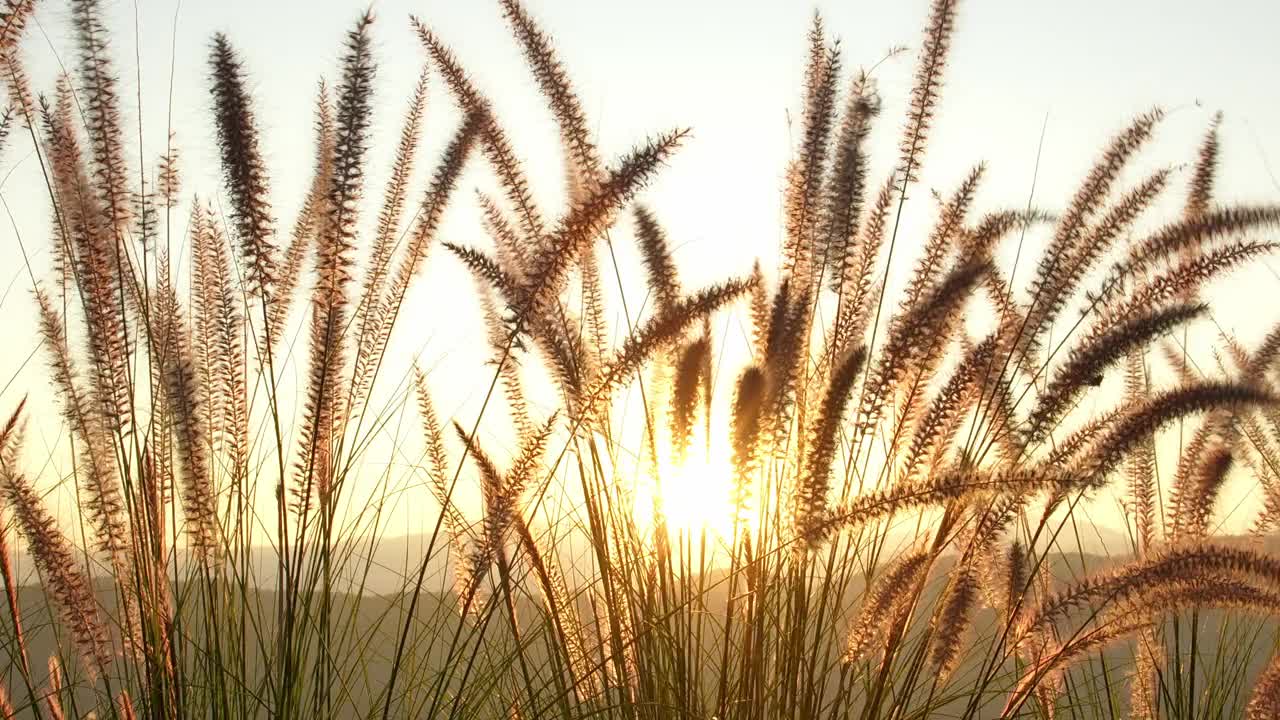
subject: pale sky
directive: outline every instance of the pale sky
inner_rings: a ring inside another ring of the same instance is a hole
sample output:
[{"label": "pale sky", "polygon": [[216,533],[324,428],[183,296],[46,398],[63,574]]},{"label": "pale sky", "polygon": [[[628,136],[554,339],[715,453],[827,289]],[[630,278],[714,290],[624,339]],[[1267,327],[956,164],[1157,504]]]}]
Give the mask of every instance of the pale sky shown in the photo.
[{"label": "pale sky", "polygon": [[[1110,134],[1155,104],[1171,112],[1134,171],[1190,162],[1212,111],[1223,110],[1220,200],[1280,201],[1280,98],[1273,79],[1280,66],[1280,5],[1270,1],[1082,0],[1076,2],[968,0],[962,2],[942,101],[914,205],[902,228],[908,253],[932,215],[927,189],[949,192],[976,161],[989,163],[978,210],[1025,206],[1041,131],[1046,128],[1034,202],[1048,211],[1060,210]],[[670,232],[685,281],[692,286],[748,271],[755,257],[772,266],[780,237],[780,190],[799,98],[806,33],[815,8],[845,49],[845,69],[876,63],[893,44],[917,47],[928,8],[926,0],[821,2],[700,0],[526,0],[531,13],[553,34],[607,158],[616,157],[649,134],[680,126],[692,128],[692,137],[644,196]],[[364,6],[353,2],[286,0],[107,0],[112,46],[126,104],[125,125],[136,142],[140,94],[144,159],[150,165],[165,147],[172,59],[172,123],[182,155],[184,191],[208,197],[219,191],[207,72],[207,49],[212,32],[224,31],[242,52],[250,75],[282,233],[288,228],[310,176],[314,85],[322,75],[334,80],[341,40]],[[561,167],[555,129],[494,3],[477,0],[381,0],[373,3],[380,75],[366,227],[371,226],[407,95],[426,59],[407,21],[415,13],[449,43],[497,108],[549,217],[560,207]],[[431,367],[441,410],[447,414],[473,407],[484,388],[473,379],[481,336],[470,309],[471,285],[455,261],[436,251],[397,330],[396,357],[385,378],[394,384],[415,352]],[[0,411],[7,412],[24,393],[48,400],[43,358],[21,366],[36,346],[28,280],[21,272],[14,227],[0,222],[3,340],[0,349]],[[50,210],[27,139],[15,132],[0,160],[1,194],[42,278]],[[1219,290],[1216,319],[1252,339],[1269,322],[1279,280],[1264,267],[1236,275]],[[59,55],[70,65],[75,50],[60,0],[43,0],[24,50],[37,90],[52,90]],[[886,106],[875,135],[874,185],[893,163],[915,59],[907,52],[876,71]],[[433,76],[414,198],[458,120],[442,81]],[[465,244],[485,244],[483,233],[473,221],[472,187],[494,188],[487,175],[470,173],[440,237]],[[185,213],[176,213],[175,243],[185,230]],[[1171,202],[1187,176],[1176,175]]]}]

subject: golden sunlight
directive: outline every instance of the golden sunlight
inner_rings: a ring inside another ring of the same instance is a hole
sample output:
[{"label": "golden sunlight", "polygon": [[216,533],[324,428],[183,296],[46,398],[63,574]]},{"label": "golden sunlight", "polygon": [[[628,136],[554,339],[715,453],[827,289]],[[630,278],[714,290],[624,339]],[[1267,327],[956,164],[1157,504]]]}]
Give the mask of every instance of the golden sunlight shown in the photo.
[{"label": "golden sunlight", "polygon": [[0,177],[0,269],[8,268],[0,315],[0,717],[571,720],[678,718],[1051,718],[1061,714],[1280,720],[1280,307],[1260,302],[1280,286],[1280,197],[1266,157],[1280,157],[1280,95],[1250,79],[1280,64],[1280,3],[1145,2],[1161,15],[1043,2],[626,2],[331,0],[325,2],[0,0]]},{"label": "golden sunlight", "polygon": [[637,488],[635,503],[637,524],[650,531],[655,525],[656,509],[660,509],[665,517],[670,535],[696,536],[704,531],[727,543],[733,535],[733,469],[729,441],[719,433],[714,433],[710,447],[706,444],[704,435],[698,431],[684,461],[676,461],[668,455],[658,460],[658,478],[651,478]]}]

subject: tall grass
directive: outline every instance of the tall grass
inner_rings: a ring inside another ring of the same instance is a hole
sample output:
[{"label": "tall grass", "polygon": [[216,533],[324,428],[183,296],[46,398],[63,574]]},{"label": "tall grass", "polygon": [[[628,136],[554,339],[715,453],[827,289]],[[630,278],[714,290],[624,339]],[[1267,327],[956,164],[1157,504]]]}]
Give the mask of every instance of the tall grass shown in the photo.
[{"label": "tall grass", "polygon": [[[1161,169],[1128,185],[1121,180],[1164,117],[1156,108],[1120,129],[1061,207],[976,210],[986,168],[979,164],[937,203],[930,232],[913,238],[901,222],[927,156],[957,20],[956,2],[934,0],[923,35],[896,163],[873,168],[867,140],[882,111],[873,69],[851,71],[819,18],[810,29],[799,140],[785,176],[782,245],[775,281],[760,270],[699,289],[684,286],[657,209],[635,201],[689,136],[682,128],[653,134],[619,159],[603,158],[554,44],[518,0],[498,1],[559,130],[565,161],[566,207],[540,207],[501,117],[440,36],[413,18],[428,67],[409,97],[377,217],[361,217],[373,158],[374,16],[362,14],[346,37],[337,81],[317,91],[314,168],[298,217],[281,225],[247,67],[229,36],[212,37],[208,66],[223,187],[198,199],[182,190],[176,146],[146,168],[127,157],[121,91],[98,1],[70,0],[79,54],[49,97],[30,89],[20,48],[34,0],[6,0],[0,25],[0,67],[9,102],[1,136],[33,147],[50,200],[50,276],[29,275],[48,372],[64,422],[79,514],[69,523],[46,508],[44,489],[61,480],[24,451],[24,401],[14,402],[0,436],[0,568],[8,609],[3,717],[677,717],[681,718],[1278,717],[1280,658],[1254,668],[1280,604],[1280,561],[1261,544],[1280,522],[1280,417],[1275,379],[1280,328],[1252,349],[1224,335],[1211,373],[1189,363],[1187,329],[1211,313],[1210,283],[1279,249],[1280,206],[1223,205],[1216,197],[1217,119],[1184,173]],[[371,403],[410,289],[437,243],[476,278],[491,364],[468,379],[487,391],[477,416],[438,416],[426,372],[397,385],[388,408]],[[396,593],[367,591],[387,529],[383,504],[402,491],[371,469],[376,441],[403,403],[417,404],[424,452],[413,483],[433,499]],[[718,439],[729,450],[723,515],[693,528],[670,522],[673,471],[712,453]],[[466,166],[490,169],[500,192],[477,196],[490,248],[442,242],[436,236]],[[411,189],[428,86],[440,80],[463,112],[422,190]],[[1085,554],[1078,524],[1103,492],[1124,496],[1132,553],[1102,560]],[[1250,543],[1212,535],[1220,491],[1233,472],[1256,482],[1259,511]],[[741,367],[721,367],[711,317],[738,304],[749,310],[752,353]],[[630,224],[642,260],[646,298],[627,297],[614,243]],[[1029,249],[1043,238],[1032,270],[996,262],[1002,242]],[[16,569],[14,530],[38,572],[42,593],[29,593]],[[510,454],[484,448],[481,428],[510,426],[519,442]],[[630,391],[641,399],[641,431],[628,434],[617,399]],[[1161,479],[1163,437],[1173,426],[1188,433]],[[176,210],[189,206],[189,251],[180,259]],[[529,402],[526,385],[549,385],[558,408]],[[294,355],[305,371],[295,399],[283,377]],[[1181,198],[1182,210],[1162,220],[1148,216],[1165,197]],[[372,487],[373,502],[351,514],[343,503]],[[714,401],[717,376],[733,384],[731,403]],[[292,350],[286,335],[301,321],[306,349]],[[471,485],[481,496],[479,515],[459,499]],[[901,293],[888,293],[890,274],[906,274]]]}]

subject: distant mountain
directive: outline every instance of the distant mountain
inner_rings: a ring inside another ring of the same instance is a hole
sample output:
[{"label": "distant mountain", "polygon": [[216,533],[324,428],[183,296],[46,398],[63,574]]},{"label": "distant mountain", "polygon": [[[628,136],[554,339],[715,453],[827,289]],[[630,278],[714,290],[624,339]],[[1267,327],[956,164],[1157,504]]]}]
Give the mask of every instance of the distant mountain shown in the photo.
[{"label": "distant mountain", "polygon": [[[350,708],[366,708],[375,704],[390,672],[390,658],[404,624],[408,598],[406,587],[412,587],[427,539],[424,535],[385,539],[374,548],[359,543],[348,548],[347,559],[361,571],[344,573],[346,592],[335,595],[333,616],[344,620],[335,628],[336,646],[356,648],[338,660],[346,678],[341,692],[347,709],[335,717],[358,717]],[[1223,622],[1224,613],[1206,612],[1198,614],[1197,652],[1205,669],[1222,659],[1248,667],[1248,678],[1255,677],[1271,656],[1277,629],[1275,621]],[[431,562],[415,613],[412,648],[431,667],[443,667],[447,645],[460,623],[457,600],[447,589],[452,584],[444,562]],[[231,596],[251,607],[255,622],[240,627],[216,629],[220,633],[238,633],[246,648],[268,647],[276,635],[275,554],[268,547],[253,551],[250,590]],[[1049,574],[1061,584],[1130,560],[1116,549],[1125,540],[1118,534],[1088,543],[1082,530],[1079,545],[1087,551],[1053,554]],[[53,617],[38,586],[21,587],[20,604],[32,663],[43,680],[45,659],[67,644],[56,642]],[[1099,702],[1109,701],[1123,709],[1128,697],[1121,680],[1132,670],[1131,647],[1122,644],[1092,658],[1072,672],[1078,680],[1108,678],[1110,695],[1100,689]],[[724,613],[728,588],[723,570],[714,570],[690,584],[706,588],[700,610],[714,616]],[[198,600],[176,589],[185,625],[182,631],[196,647],[207,632],[198,612]],[[831,629],[841,633],[854,613],[864,580],[856,576],[833,602],[848,609]],[[20,703],[25,691],[11,661],[12,644],[0,645],[0,666],[10,670],[0,677]],[[970,638],[991,638],[999,622],[996,611],[985,608],[977,612]],[[533,596],[519,599],[516,615],[535,633],[544,614]],[[510,625],[496,621],[486,627],[486,645],[495,648],[510,648]],[[951,681],[961,688],[977,677],[981,646],[977,655],[967,655]],[[935,569],[929,592],[940,592],[955,559],[944,557]],[[99,578],[99,597],[106,613],[114,614],[116,606],[111,583]],[[1228,690],[1239,697],[1226,697],[1226,717],[1234,717],[1247,694],[1248,685]],[[1107,717],[1112,707],[1075,708],[1078,717]],[[981,716],[995,717],[1004,699],[993,697]],[[1264,549],[1280,554],[1280,537],[1265,538]],[[1242,545],[1256,540],[1237,536],[1219,539],[1225,544]],[[585,594],[580,595],[579,609],[584,619],[591,616]],[[1189,651],[1190,635],[1184,624],[1180,637],[1185,651]],[[929,617],[920,617],[908,637],[923,630]],[[534,666],[550,673],[545,658],[533,657]],[[963,708],[950,706],[938,710],[940,718]],[[249,675],[265,679],[262,668],[250,667]],[[82,702],[92,702],[91,695],[85,693]],[[1068,545],[1060,535],[1059,547]],[[561,547],[561,554],[576,551]],[[1220,688],[1203,692],[1227,692]]]}]

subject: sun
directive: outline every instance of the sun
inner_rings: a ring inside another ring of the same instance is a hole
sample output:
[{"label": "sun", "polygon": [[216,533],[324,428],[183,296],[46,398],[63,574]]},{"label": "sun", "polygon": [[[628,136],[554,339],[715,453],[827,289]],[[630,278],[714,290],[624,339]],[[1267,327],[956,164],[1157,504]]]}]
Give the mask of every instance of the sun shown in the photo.
[{"label": "sun", "polygon": [[652,478],[637,489],[635,504],[637,520],[641,526],[651,529],[655,526],[655,507],[660,508],[672,536],[696,537],[705,533],[727,543],[734,535],[734,473],[731,450],[725,440],[717,442],[714,438],[710,446],[695,442],[681,462],[667,457],[660,458],[658,464],[658,478]]}]

